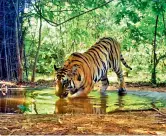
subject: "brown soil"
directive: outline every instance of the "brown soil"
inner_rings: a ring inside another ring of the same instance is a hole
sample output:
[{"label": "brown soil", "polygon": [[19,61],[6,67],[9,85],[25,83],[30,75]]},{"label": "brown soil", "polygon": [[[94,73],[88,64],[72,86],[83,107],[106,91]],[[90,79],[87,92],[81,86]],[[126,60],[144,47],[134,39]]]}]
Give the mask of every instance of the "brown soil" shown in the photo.
[{"label": "brown soil", "polygon": [[[16,135],[20,134],[23,135],[32,134],[30,135],[39,134],[45,135],[48,134],[59,134],[57,135],[64,134],[147,134],[152,135],[161,134],[166,135],[166,116],[162,115],[161,115],[155,111],[141,111],[137,112],[130,112],[116,113],[104,115],[100,114],[99,115],[85,114],[79,114],[75,115],[69,114],[60,115],[62,114],[52,115],[11,115],[1,114],[0,117],[0,134],[5,135],[13,134]],[[164,108],[162,112],[166,111]]]}]

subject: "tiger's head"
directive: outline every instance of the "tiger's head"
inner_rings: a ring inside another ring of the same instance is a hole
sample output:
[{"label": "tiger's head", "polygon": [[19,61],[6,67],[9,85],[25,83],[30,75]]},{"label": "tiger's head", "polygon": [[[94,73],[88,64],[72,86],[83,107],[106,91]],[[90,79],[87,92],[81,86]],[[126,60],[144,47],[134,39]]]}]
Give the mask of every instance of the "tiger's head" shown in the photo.
[{"label": "tiger's head", "polygon": [[54,64],[54,68],[56,72],[55,85],[56,83],[56,91],[55,93],[58,97],[63,98],[67,97],[69,93],[73,94],[77,92],[79,87],[81,86],[82,79],[80,70],[78,65],[67,66],[63,65],[65,66],[61,68],[57,68]]}]

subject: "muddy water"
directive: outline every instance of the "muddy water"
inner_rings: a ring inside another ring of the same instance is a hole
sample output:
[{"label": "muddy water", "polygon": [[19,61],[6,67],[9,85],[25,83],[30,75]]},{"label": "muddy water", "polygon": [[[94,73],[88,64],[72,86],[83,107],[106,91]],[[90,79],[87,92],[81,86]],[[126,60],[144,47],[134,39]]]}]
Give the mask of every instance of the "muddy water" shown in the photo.
[{"label": "muddy water", "polygon": [[36,114],[56,114],[58,113],[63,114],[67,113],[72,114],[86,113],[95,114],[108,114],[114,112],[142,110],[146,110],[150,109],[154,106],[158,108],[165,107],[166,107],[166,93],[152,92],[146,92],[132,91],[128,92],[128,94],[124,96],[118,96],[116,91],[107,91],[107,96],[101,96],[99,92],[97,91],[92,91],[87,98],[82,99],[76,98],[78,99],[59,99],[59,98],[55,96],[53,87],[48,89],[40,89],[36,90],[32,89],[22,90],[10,89],[10,90],[7,95],[3,96],[4,95],[0,95],[0,112],[3,113],[13,113]]},{"label": "muddy water", "polygon": [[6,93],[8,94],[3,95],[0,91],[0,113],[21,113],[20,109],[17,107],[20,105],[24,105],[24,104],[26,100],[26,96],[24,95],[26,95],[25,91],[21,90],[12,89],[14,90],[8,89],[10,90]]}]

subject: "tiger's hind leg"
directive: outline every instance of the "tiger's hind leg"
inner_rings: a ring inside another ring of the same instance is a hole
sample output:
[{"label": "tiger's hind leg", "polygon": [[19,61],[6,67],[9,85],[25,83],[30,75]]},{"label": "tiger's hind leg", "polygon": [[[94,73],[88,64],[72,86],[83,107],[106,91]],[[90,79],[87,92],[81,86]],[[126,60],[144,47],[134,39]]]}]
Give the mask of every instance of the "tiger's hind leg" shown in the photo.
[{"label": "tiger's hind leg", "polygon": [[117,75],[118,78],[120,82],[118,93],[119,95],[123,95],[127,94],[127,92],[125,88],[125,83],[122,69],[120,64],[118,63],[117,65],[113,67],[114,70]]},{"label": "tiger's hind leg", "polygon": [[101,79],[102,85],[100,89],[100,93],[103,95],[107,95],[106,94],[105,92],[109,85],[109,82],[107,76],[107,71],[106,73]]}]

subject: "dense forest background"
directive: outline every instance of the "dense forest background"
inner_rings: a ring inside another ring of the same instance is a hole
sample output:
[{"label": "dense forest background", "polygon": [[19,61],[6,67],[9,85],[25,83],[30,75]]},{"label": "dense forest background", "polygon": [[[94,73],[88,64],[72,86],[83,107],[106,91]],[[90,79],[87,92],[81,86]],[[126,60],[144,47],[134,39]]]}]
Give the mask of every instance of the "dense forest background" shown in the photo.
[{"label": "dense forest background", "polygon": [[[17,76],[19,81],[28,80],[35,81],[41,76],[53,78],[54,74],[53,65],[62,66],[64,62],[72,52],[84,52],[99,39],[106,36],[112,37],[118,40],[121,44],[122,53],[127,62],[133,69],[131,72],[124,68],[125,74],[130,76],[126,81],[139,82],[139,81],[146,82],[150,82],[154,84],[166,82],[166,51],[166,0],[129,0],[131,1],[119,0],[114,1],[112,0],[56,0],[33,0],[28,2],[28,6],[24,6],[24,11],[16,15],[22,17],[21,28],[21,36],[22,46],[19,47],[20,55],[17,51],[18,65],[18,72]],[[15,5],[21,1],[16,0]],[[23,74],[19,74],[21,70]]]}]

